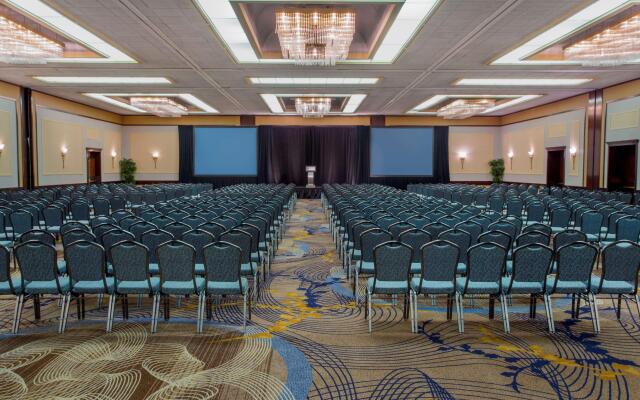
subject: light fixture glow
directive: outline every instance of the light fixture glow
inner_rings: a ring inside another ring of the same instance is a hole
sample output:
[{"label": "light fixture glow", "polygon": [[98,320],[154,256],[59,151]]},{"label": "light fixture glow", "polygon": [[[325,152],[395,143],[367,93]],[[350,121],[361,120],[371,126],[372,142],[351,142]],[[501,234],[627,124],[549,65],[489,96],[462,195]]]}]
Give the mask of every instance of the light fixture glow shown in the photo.
[{"label": "light fixture glow", "polygon": [[[526,60],[530,55],[535,54],[564,38],[581,29],[599,20],[629,4],[634,4],[638,0],[599,0],[590,5],[556,25],[543,32],[527,42],[492,62],[492,65],[579,65],[582,61],[574,60]],[[640,62],[640,56],[639,58],[632,62]]]},{"label": "light fixture glow", "polygon": [[264,94],[259,94],[272,113],[279,114],[285,113],[285,112],[278,98],[283,97],[323,97],[336,98],[334,97],[344,98],[348,97],[349,99],[344,107],[342,111],[331,112],[328,114],[335,114],[335,115],[355,113],[366,97],[366,94],[309,94],[305,93],[291,94]]},{"label": "light fixture glow", "polygon": [[163,77],[83,77],[61,76],[35,76],[32,78],[48,83],[71,84],[130,84],[134,85],[139,84],[171,84],[171,81]]},{"label": "light fixture glow", "polygon": [[266,77],[250,77],[249,80],[252,84],[259,85],[291,85],[318,86],[341,85],[374,85],[378,83],[379,78],[343,78],[339,77],[335,78],[323,77],[301,78],[288,78]]},{"label": "light fixture glow", "polygon": [[483,112],[489,108],[494,107],[496,101],[492,99],[458,99],[438,109],[437,114],[440,117],[447,119],[463,119],[468,118]]},{"label": "light fixture glow", "polygon": [[153,153],[152,151],[152,158],[154,162],[154,168],[157,168],[157,162],[159,157],[159,153],[158,151],[154,151]]},{"label": "light fixture glow", "polygon": [[464,162],[467,156],[467,152],[465,151],[459,151],[458,154],[459,160],[460,158],[461,165],[461,169],[464,169]]},{"label": "light fixture glow", "polygon": [[461,99],[513,99],[487,109],[481,112],[481,114],[487,114],[513,106],[539,97],[541,95],[490,95],[486,94],[478,95],[470,95],[466,94],[460,95],[450,95],[435,95],[429,98],[412,109],[407,112],[411,114],[436,115],[436,111],[423,111],[432,108],[450,98]]},{"label": "light fixture glow", "polygon": [[145,97],[130,97],[130,104],[137,108],[141,109],[160,117],[179,117],[188,113],[188,108],[174,101],[167,97],[154,97],[149,96]]},{"label": "light fixture glow", "polygon": [[64,50],[64,46],[30,29],[3,16],[0,16],[0,61],[13,64],[44,64],[50,58],[62,57]]},{"label": "light fixture glow", "polygon": [[109,44],[97,36],[82,27],[75,22],[64,16],[40,0],[5,0],[14,8],[40,22],[78,42],[104,57],[56,57],[47,59],[47,62],[66,63],[137,63],[134,59]]},{"label": "light fixture glow", "polygon": [[177,97],[197,108],[202,111],[189,111],[188,114],[199,114],[218,113],[217,110],[195,96],[187,93],[83,93],[84,95],[101,101],[106,103],[139,113],[145,113],[146,111],[122,101],[114,99],[120,97]]},{"label": "light fixture glow", "polygon": [[66,156],[68,152],[68,148],[64,145],[62,145],[60,151],[61,149],[61,154],[62,166],[63,170],[65,167],[65,162]]},{"label": "light fixture glow", "polygon": [[573,79],[555,78],[521,78],[523,79],[513,78],[464,78],[453,83],[457,86],[577,86],[592,81],[592,79],[580,78]]},{"label": "light fixture glow", "polygon": [[295,99],[295,104],[296,112],[304,118],[321,118],[330,112],[331,108],[331,98],[327,97],[299,97]]},{"label": "light fixture glow", "polygon": [[577,153],[577,149],[576,148],[572,146],[569,150],[572,160],[572,170],[575,170],[575,161]]},{"label": "light fixture glow", "polygon": [[[390,26],[375,53],[371,59],[351,59],[340,61],[342,63],[360,64],[377,63],[393,63],[441,1],[439,0],[407,0],[401,3],[396,3],[400,8],[396,17]],[[240,63],[247,63],[294,64],[295,60],[283,59],[273,59],[259,58],[240,22],[229,0],[193,0],[218,35],[226,45],[233,57]],[[286,6],[290,4],[298,5],[300,0],[280,0],[279,4]],[[331,4],[349,4],[354,0],[334,0]]]},{"label": "light fixture glow", "polygon": [[5,148],[5,144],[2,142],[0,142],[0,156]]},{"label": "light fixture glow", "polygon": [[534,150],[532,149],[531,148],[528,152],[529,157],[533,157],[534,153]]},{"label": "light fixture glow", "polygon": [[511,149],[508,154],[508,157],[510,161],[510,168],[512,171],[513,167],[513,161],[514,153]]}]

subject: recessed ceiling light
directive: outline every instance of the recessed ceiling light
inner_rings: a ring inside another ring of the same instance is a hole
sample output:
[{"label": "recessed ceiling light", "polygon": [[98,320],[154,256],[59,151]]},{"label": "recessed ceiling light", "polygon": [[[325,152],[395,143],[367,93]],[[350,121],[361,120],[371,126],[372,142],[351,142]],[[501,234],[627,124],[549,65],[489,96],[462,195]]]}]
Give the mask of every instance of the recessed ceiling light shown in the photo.
[{"label": "recessed ceiling light", "polygon": [[[572,60],[527,60],[528,57],[537,53],[576,31],[585,27],[598,20],[627,5],[637,3],[639,0],[599,0],[556,25],[547,30],[520,46],[492,62],[493,65],[580,65],[582,61]],[[639,58],[633,62],[640,62],[640,56]]]},{"label": "recessed ceiling light", "polygon": [[170,84],[171,82],[167,78],[161,77],[80,77],[58,76],[35,76],[32,78],[49,83],[72,84],[153,84]]},{"label": "recessed ceiling light", "polygon": [[276,113],[281,114],[286,112],[282,107],[282,105],[278,99],[280,97],[316,97],[320,98],[325,97],[334,97],[349,98],[343,110],[339,112],[330,112],[329,115],[351,114],[356,112],[362,101],[366,98],[366,94],[311,94],[307,93],[303,94],[259,94],[267,105],[272,113]]},{"label": "recessed ceiling light", "polygon": [[506,108],[540,97],[540,95],[490,95],[486,94],[478,95],[470,95],[466,94],[462,95],[457,95],[454,94],[450,95],[435,95],[415,107],[407,112],[413,114],[436,115],[436,112],[428,111],[421,111],[423,110],[431,108],[450,98],[461,99],[479,99],[483,98],[492,99],[512,99],[512,100],[499,104],[482,112],[482,114],[486,114]]},{"label": "recessed ceiling light", "polygon": [[308,86],[312,85],[316,86],[343,85],[375,85],[379,80],[379,78],[347,78],[335,77],[337,78],[329,77],[296,78],[290,77],[291,78],[270,77],[250,77],[249,80],[252,84],[261,85],[303,85]]},{"label": "recessed ceiling light", "polygon": [[525,78],[521,79],[515,78],[496,79],[490,78],[485,79],[483,78],[465,78],[457,81],[454,84],[458,86],[577,86],[592,81],[592,79],[581,79],[547,78],[543,79],[531,78]]},{"label": "recessed ceiling light", "polygon": [[189,114],[199,114],[218,113],[218,111],[192,94],[178,93],[83,93],[84,95],[104,102],[113,105],[135,112],[144,113],[145,111],[135,107],[126,102],[114,99],[114,97],[177,97],[190,104],[195,107],[199,108],[202,111],[190,111]]},{"label": "recessed ceiling light", "polygon": [[[375,53],[371,59],[355,59],[340,61],[340,63],[362,64],[373,63],[392,63],[419,29],[441,0],[407,0],[403,2],[392,1],[400,7],[396,17],[388,29]],[[232,6],[230,0],[194,0],[202,13],[208,20],[213,28],[221,38],[235,59],[240,63],[279,63],[294,64],[295,60],[283,59],[269,59],[261,58],[257,55]],[[340,4],[359,3],[363,0],[333,0],[331,4]],[[280,5],[298,4],[301,0],[279,0]]]},{"label": "recessed ceiling light", "polygon": [[85,29],[75,22],[64,16],[40,0],[6,0],[10,5],[25,14],[78,42],[90,49],[102,55],[104,57],[79,57],[75,58],[71,57],[51,58],[46,61],[50,63],[137,63],[134,59],[109,44],[97,36]]}]

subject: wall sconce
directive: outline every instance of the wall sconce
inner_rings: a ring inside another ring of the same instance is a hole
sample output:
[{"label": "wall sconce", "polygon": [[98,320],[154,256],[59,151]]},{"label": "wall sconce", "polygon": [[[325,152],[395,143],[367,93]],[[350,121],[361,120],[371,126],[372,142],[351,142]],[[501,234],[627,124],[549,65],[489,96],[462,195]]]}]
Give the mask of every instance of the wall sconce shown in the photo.
[{"label": "wall sconce", "polygon": [[575,170],[575,161],[577,153],[577,149],[576,148],[572,146],[569,151],[572,159],[572,170]]},{"label": "wall sconce", "polygon": [[117,155],[117,153],[114,148],[111,152],[112,164],[112,168],[115,168],[115,159]]},{"label": "wall sconce", "polygon": [[156,151],[152,153],[152,157],[154,162],[154,168],[157,168],[157,163],[159,156],[159,152]]},{"label": "wall sconce", "polygon": [[467,152],[465,151],[459,151],[458,154],[461,164],[461,169],[464,170],[464,162],[467,156]]},{"label": "wall sconce", "polygon": [[61,152],[62,166],[63,170],[65,167],[65,162],[66,154],[68,153],[68,149],[67,147],[63,145],[61,148]]},{"label": "wall sconce", "polygon": [[4,143],[0,143],[0,157],[5,147],[5,144]]},{"label": "wall sconce", "polygon": [[530,169],[532,169],[533,159],[534,155],[534,151],[532,148],[531,151],[530,149],[528,153],[530,160]]},{"label": "wall sconce", "polygon": [[512,150],[510,152],[509,150],[508,157],[510,161],[510,170],[512,170],[512,168],[513,158],[514,154]]}]

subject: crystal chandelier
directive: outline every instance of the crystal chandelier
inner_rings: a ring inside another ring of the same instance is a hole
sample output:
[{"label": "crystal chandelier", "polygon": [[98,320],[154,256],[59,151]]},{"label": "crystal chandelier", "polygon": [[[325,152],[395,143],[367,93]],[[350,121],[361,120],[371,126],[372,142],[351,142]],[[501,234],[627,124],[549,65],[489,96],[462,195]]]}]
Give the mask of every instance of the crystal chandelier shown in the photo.
[{"label": "crystal chandelier", "polygon": [[633,16],[595,35],[569,46],[564,49],[564,55],[566,60],[572,60],[579,61],[586,66],[610,66],[623,64],[640,59],[640,13]]},{"label": "crystal chandelier", "polygon": [[328,114],[331,108],[331,98],[325,97],[319,98],[303,97],[299,97],[295,99],[295,104],[296,112],[301,115],[305,118],[321,118],[327,114]]},{"label": "crystal chandelier", "polygon": [[185,106],[181,105],[166,97],[133,97],[129,100],[131,105],[158,116],[161,117],[178,117],[187,114],[188,110]]},{"label": "crystal chandelier", "polygon": [[276,11],[276,30],[284,58],[295,60],[298,65],[311,65],[330,66],[335,65],[337,60],[346,60],[355,31],[355,12],[351,10],[313,10],[301,8],[295,9],[288,8]]},{"label": "crystal chandelier", "polygon": [[495,101],[490,99],[458,99],[444,106],[437,111],[437,116],[447,119],[465,119],[483,112],[490,108],[495,106]]},{"label": "crystal chandelier", "polygon": [[53,41],[3,16],[0,16],[0,61],[15,64],[44,64],[48,58],[59,58],[63,56],[63,45]]}]

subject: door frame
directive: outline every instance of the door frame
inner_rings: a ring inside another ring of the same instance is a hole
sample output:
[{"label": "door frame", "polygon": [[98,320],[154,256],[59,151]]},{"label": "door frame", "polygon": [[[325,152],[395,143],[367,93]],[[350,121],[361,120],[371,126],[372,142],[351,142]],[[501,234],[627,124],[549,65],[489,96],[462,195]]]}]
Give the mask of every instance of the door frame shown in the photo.
[{"label": "door frame", "polygon": [[634,174],[634,185],[633,192],[635,192],[637,183],[638,175],[638,147],[639,139],[632,139],[628,140],[615,141],[606,143],[607,147],[607,151],[606,155],[607,159],[606,180],[606,189],[609,190],[609,176],[611,169],[611,156],[610,152],[612,147],[629,146],[635,146],[635,167],[633,172]]},{"label": "door frame", "polygon": [[566,185],[566,158],[565,160],[566,152],[566,146],[557,146],[553,147],[545,147],[546,165],[545,164],[546,172],[546,184],[549,185],[549,152],[558,152],[563,151],[563,157],[562,174],[563,172],[562,181],[564,183],[556,185],[562,187]]},{"label": "door frame", "polygon": [[99,163],[96,164],[96,168],[98,173],[97,176],[97,181],[93,184],[98,184],[102,182],[102,164],[101,166],[102,159],[101,154],[103,149],[97,148],[86,148],[86,179],[87,183],[90,183],[89,166],[90,153],[99,153]]}]

